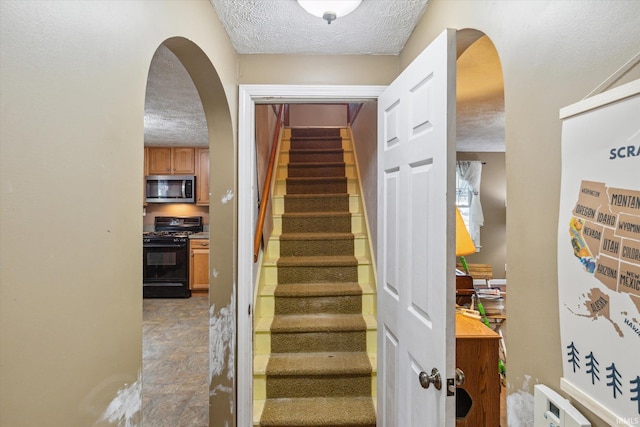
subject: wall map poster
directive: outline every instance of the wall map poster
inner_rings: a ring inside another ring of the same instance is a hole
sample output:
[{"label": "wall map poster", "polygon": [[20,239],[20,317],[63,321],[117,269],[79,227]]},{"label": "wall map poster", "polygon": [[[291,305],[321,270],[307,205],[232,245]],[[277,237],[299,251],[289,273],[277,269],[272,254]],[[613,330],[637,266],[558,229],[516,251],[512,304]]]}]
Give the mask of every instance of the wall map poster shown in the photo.
[{"label": "wall map poster", "polygon": [[640,81],[636,81],[562,110],[562,177],[558,237],[558,271],[559,305],[563,367],[562,388],[612,425],[640,425]]}]

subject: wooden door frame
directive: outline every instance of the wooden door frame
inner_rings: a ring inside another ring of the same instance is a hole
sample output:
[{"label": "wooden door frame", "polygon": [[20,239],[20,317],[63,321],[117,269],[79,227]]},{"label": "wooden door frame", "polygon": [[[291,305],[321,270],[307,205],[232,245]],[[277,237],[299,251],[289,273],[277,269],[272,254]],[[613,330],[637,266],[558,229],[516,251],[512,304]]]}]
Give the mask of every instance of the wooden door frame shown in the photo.
[{"label": "wooden door frame", "polygon": [[252,318],[256,272],[259,267],[253,263],[253,235],[255,231],[254,220],[255,201],[257,196],[255,161],[255,104],[304,103],[326,103],[331,102],[344,103],[377,100],[379,96],[388,86],[328,85],[239,85],[238,137],[238,239],[237,330],[237,379],[236,383],[237,397],[237,426],[251,426],[253,422],[253,325]]}]

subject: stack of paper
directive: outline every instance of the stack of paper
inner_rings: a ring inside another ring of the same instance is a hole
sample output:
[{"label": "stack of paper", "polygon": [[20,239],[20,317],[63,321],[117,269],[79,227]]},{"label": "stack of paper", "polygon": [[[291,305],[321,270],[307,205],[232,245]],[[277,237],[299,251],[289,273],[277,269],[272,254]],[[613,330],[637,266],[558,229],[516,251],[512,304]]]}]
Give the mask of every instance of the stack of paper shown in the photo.
[{"label": "stack of paper", "polygon": [[485,313],[488,315],[499,315],[504,313],[504,308],[503,299],[500,295],[500,291],[497,289],[478,289],[477,294],[484,308]]}]

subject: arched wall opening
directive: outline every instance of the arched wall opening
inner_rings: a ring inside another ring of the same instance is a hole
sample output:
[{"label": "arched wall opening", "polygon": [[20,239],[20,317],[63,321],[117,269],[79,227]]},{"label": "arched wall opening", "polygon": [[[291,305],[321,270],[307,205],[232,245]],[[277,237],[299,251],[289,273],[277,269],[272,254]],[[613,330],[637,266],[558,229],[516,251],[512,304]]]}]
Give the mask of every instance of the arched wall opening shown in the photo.
[{"label": "arched wall opening", "polygon": [[[468,263],[491,267],[491,274],[494,279],[506,279],[507,270],[506,221],[507,210],[506,197],[507,178],[506,173],[505,117],[504,86],[502,63],[495,46],[488,36],[477,30],[468,28],[458,31],[457,60],[457,99],[456,160],[479,162],[482,169],[479,191],[484,217],[484,224],[480,230],[480,250],[465,257]],[[500,345],[500,359],[506,363],[507,328],[504,320],[491,320],[493,328],[503,336]],[[506,425],[506,390],[502,386],[500,404],[500,424]],[[498,317],[507,314],[496,306],[491,308],[491,317]],[[502,303],[506,308],[506,294],[504,294]]]},{"label": "arched wall opening", "polygon": [[235,325],[237,269],[236,245],[237,237],[237,210],[236,193],[237,153],[230,110],[221,80],[214,66],[199,46],[187,39],[173,36],[161,44],[170,50],[182,64],[193,81],[203,108],[208,134],[209,160],[209,207],[208,212],[210,237],[209,274],[209,313],[208,317],[209,333],[208,381],[209,387],[209,425],[235,425],[235,365]]}]

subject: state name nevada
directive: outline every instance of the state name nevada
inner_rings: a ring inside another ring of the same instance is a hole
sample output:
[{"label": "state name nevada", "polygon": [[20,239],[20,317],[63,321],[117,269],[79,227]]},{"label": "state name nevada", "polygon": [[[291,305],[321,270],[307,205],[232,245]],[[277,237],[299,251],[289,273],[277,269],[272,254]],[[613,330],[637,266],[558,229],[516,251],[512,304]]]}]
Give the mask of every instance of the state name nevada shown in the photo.
[{"label": "state name nevada", "polygon": [[[582,180],[578,198],[573,210],[569,226],[569,234],[574,254],[579,260],[586,272],[591,274],[609,290],[617,294],[628,296],[636,308],[636,313],[621,313],[625,319],[631,317],[637,326],[640,309],[640,190],[608,187],[604,183]],[[583,305],[587,310],[587,314],[574,314],[594,318],[604,318],[611,322],[619,335],[623,336],[623,329],[611,318],[612,302],[610,294],[598,288],[592,288],[583,298]],[[634,334],[639,332],[632,327]]]}]

